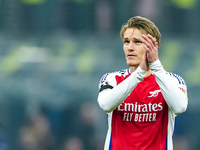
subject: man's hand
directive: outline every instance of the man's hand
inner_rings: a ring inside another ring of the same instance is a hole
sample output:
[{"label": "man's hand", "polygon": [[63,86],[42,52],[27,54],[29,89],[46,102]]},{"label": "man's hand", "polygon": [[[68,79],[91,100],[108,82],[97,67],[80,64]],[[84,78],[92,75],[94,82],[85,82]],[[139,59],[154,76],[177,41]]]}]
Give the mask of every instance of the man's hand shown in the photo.
[{"label": "man's hand", "polygon": [[155,38],[148,34],[149,35],[144,35],[143,33],[142,38],[143,36],[142,43],[143,41],[143,46],[145,49],[146,54],[146,58],[149,64],[150,63],[151,63],[159,59],[158,56],[158,43],[157,43]]},{"label": "man's hand", "polygon": [[145,51],[142,58],[140,65],[141,68],[146,71],[149,71],[149,65],[147,61],[147,54],[146,49]]}]

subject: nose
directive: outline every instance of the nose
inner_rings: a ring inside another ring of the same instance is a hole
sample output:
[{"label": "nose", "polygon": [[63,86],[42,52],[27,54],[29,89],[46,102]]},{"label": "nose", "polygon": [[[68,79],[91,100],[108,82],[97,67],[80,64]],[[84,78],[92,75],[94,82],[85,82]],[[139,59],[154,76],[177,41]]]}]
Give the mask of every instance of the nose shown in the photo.
[{"label": "nose", "polygon": [[131,41],[128,45],[128,49],[129,51],[133,51],[134,49],[134,43]]}]

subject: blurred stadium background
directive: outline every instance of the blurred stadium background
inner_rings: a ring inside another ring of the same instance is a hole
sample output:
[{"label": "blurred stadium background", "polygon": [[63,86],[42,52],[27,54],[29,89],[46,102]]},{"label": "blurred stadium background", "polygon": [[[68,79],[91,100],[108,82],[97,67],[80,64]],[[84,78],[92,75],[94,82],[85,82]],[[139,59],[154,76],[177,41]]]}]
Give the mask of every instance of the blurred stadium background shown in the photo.
[{"label": "blurred stadium background", "polygon": [[124,1],[120,0],[0,0],[0,150],[102,150],[104,143],[107,128],[106,113],[101,110],[96,102],[98,93],[98,83],[103,73],[116,71],[127,68],[122,48],[122,43],[119,33],[122,24],[126,22],[132,16],[140,15],[148,18],[156,24],[162,33],[162,40],[159,52],[160,58],[166,70],[181,75],[187,83],[188,89],[189,104],[187,112],[182,114],[177,117],[174,136],[174,150],[196,150],[200,149],[200,116],[200,43],[200,0],[128,0]]}]

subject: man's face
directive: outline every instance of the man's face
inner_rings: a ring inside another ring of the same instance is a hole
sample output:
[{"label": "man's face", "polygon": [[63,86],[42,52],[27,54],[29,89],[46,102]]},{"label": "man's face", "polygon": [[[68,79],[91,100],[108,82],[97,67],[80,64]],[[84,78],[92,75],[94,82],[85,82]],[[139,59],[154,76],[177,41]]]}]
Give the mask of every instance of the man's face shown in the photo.
[{"label": "man's face", "polygon": [[142,45],[142,40],[141,42],[142,36],[142,31],[136,28],[129,28],[124,32],[124,36],[123,40],[124,44],[123,47],[127,63],[128,66],[131,67],[138,67],[141,61],[143,55],[145,51],[144,47]]}]

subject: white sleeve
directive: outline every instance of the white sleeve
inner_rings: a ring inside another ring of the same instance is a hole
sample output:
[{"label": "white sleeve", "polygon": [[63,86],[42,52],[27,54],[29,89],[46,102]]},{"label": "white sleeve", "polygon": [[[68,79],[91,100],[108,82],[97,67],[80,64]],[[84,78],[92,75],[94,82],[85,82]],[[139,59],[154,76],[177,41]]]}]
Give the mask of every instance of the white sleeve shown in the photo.
[{"label": "white sleeve", "polygon": [[143,70],[139,67],[131,74],[131,75],[119,84],[116,86],[112,88],[104,89],[103,91],[99,92],[98,98],[97,100],[101,108],[108,113],[112,111],[122,103],[128,96],[137,85],[138,83],[142,81],[145,76],[146,76],[147,72]]},{"label": "white sleeve", "polygon": [[160,61],[158,60],[154,62],[149,64],[149,66],[151,69],[156,78],[156,80],[159,86],[167,104],[168,104],[168,107],[177,115],[183,113],[187,108],[188,103],[187,94],[187,89],[183,79],[179,76],[174,74],[171,74],[171,75],[165,71]]}]

